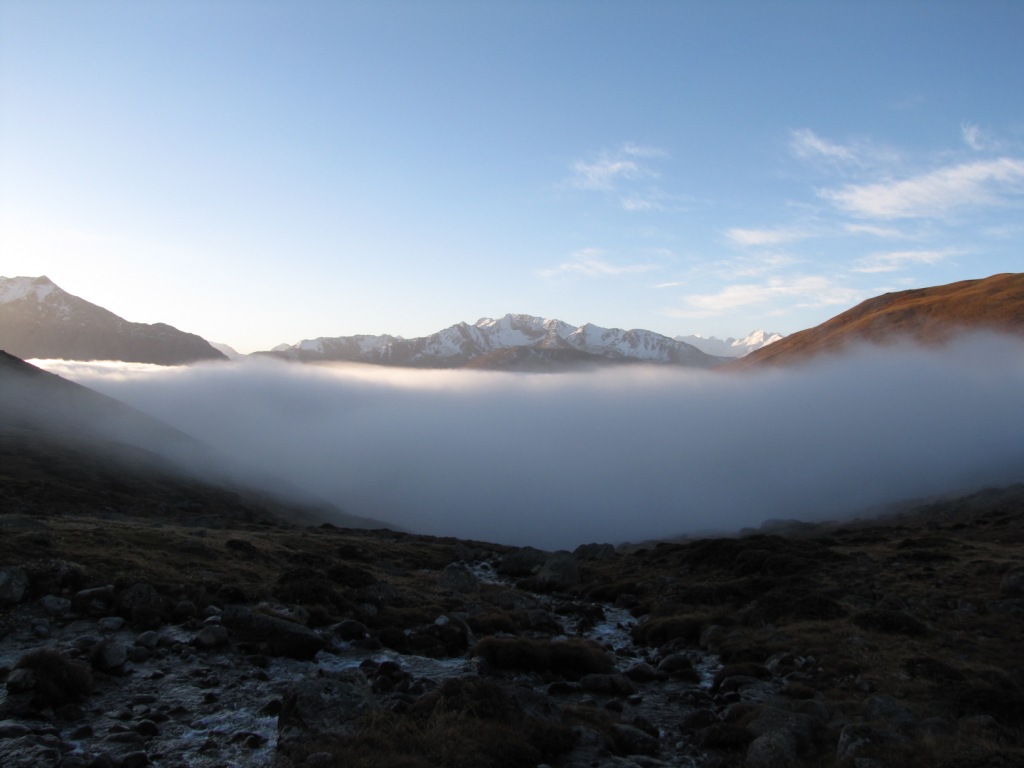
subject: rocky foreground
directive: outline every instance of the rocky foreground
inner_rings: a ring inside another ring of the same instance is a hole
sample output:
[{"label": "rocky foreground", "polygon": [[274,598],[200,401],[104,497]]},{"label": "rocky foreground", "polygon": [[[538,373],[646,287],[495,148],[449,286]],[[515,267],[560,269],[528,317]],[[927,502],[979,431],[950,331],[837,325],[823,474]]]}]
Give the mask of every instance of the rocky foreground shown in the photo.
[{"label": "rocky foreground", "polygon": [[743,536],[627,547],[589,545],[567,554],[394,533],[238,521],[217,525],[82,512],[72,516],[6,501],[0,515],[0,765],[9,768],[45,766],[490,766],[929,766],[1014,766],[1024,764],[1024,487],[1017,486],[868,521],[816,526],[778,523]]}]

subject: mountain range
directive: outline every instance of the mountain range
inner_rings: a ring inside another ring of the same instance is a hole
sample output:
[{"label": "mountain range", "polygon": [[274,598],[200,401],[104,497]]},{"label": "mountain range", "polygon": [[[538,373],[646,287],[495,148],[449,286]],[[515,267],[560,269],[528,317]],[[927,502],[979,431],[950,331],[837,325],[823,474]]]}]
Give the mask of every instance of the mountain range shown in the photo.
[{"label": "mountain range", "polygon": [[762,330],[756,330],[742,338],[738,339],[731,337],[723,340],[713,336],[705,337],[698,335],[676,336],[676,340],[692,345],[709,355],[732,358],[745,356],[753,351],[781,340],[784,336],[777,332],[770,332]]},{"label": "mountain range", "polygon": [[290,345],[282,345],[265,354],[298,361],[348,361],[397,366],[432,368],[452,368],[463,367],[510,370],[548,370],[572,367],[642,362],[702,368],[711,368],[724,363],[724,359],[704,353],[692,345],[646,330],[605,329],[591,324],[575,326],[562,321],[521,314],[508,314],[498,319],[484,318],[471,325],[461,322],[428,336],[410,339],[388,335],[363,335],[309,339]]},{"label": "mountain range", "polygon": [[820,354],[834,352],[854,343],[883,344],[903,340],[924,344],[939,344],[961,330],[981,331],[987,330],[1024,336],[1024,273],[1004,273],[981,279],[961,281],[945,285],[888,293],[869,299],[817,326],[798,332],[728,364],[728,370],[766,365],[783,365],[801,362]]},{"label": "mountain range", "polygon": [[149,324],[130,322],[105,309],[64,291],[45,276],[0,278],[0,348],[20,358],[52,358],[86,360],[113,360],[171,365],[184,364],[206,360],[223,360],[228,359],[198,335],[183,332],[165,323]]}]

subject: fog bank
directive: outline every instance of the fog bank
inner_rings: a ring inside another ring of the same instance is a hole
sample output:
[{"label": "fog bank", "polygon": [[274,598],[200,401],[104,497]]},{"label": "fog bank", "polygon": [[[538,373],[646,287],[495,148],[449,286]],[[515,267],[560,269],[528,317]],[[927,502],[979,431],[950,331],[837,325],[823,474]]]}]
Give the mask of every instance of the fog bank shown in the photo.
[{"label": "fog bank", "polygon": [[635,541],[690,532],[731,530],[773,518],[830,519],[889,502],[1024,480],[1024,343],[1016,339],[987,335],[965,337],[940,350],[911,347],[862,348],[797,367],[736,374],[634,366],[588,373],[531,375],[460,371],[408,371],[352,365],[307,366],[262,360],[168,368],[124,364],[41,362],[41,366],[141,409],[253,465],[332,501],[350,513],[378,518],[416,532],[559,549],[591,541]]}]

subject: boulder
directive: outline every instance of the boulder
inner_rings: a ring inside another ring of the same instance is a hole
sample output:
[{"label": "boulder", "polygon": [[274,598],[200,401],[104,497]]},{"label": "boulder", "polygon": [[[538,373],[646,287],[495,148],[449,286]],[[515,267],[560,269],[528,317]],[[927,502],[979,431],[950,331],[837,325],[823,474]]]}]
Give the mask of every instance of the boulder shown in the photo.
[{"label": "boulder", "polygon": [[128,659],[128,649],[125,643],[115,638],[107,638],[94,645],[90,652],[90,660],[94,668],[106,672],[113,672],[124,666]]},{"label": "boulder", "polygon": [[21,601],[29,584],[28,576],[22,568],[15,566],[0,567],[0,604],[14,604]]},{"label": "boulder", "polygon": [[118,601],[120,614],[137,626],[149,629],[159,625],[164,611],[164,600],[153,586],[144,582],[138,582],[122,592]]},{"label": "boulder", "polygon": [[448,565],[442,570],[439,580],[439,586],[443,589],[461,593],[472,593],[480,591],[480,581],[469,566],[464,563],[453,563]]},{"label": "boulder", "polygon": [[1003,597],[1024,597],[1024,569],[1015,569],[1005,574],[1000,584],[1000,592]]},{"label": "boulder", "polygon": [[744,761],[744,768],[788,768],[796,764],[798,753],[795,741],[788,731],[783,730],[768,732],[756,737],[748,746]]},{"label": "boulder", "polygon": [[499,574],[513,577],[530,576],[544,565],[549,556],[548,554],[532,547],[524,547],[512,551],[504,555],[498,563],[496,570]]},{"label": "boulder", "polygon": [[536,580],[547,586],[558,588],[573,586],[581,582],[578,560],[573,554],[564,551],[554,553],[544,563],[536,575]]},{"label": "boulder", "polygon": [[312,659],[325,645],[324,640],[315,632],[303,626],[287,620],[256,613],[242,606],[229,606],[222,612],[221,619],[223,624],[229,628],[237,641],[249,642],[258,645],[260,650],[272,656],[282,656],[302,660]]}]

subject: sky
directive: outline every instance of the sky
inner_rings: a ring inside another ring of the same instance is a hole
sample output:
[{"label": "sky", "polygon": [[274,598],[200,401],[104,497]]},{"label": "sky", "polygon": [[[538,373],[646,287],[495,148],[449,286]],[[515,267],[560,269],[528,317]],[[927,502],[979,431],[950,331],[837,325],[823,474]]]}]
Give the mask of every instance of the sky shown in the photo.
[{"label": "sky", "polygon": [[410,337],[510,312],[674,335],[742,336],[757,328],[788,333],[815,325],[878,293],[1020,271],[1024,261],[1024,3],[1009,0],[900,2],[543,2],[117,1],[0,0],[0,275],[47,275],[64,289],[136,322],[164,322],[247,352],[321,336],[388,333]]}]

